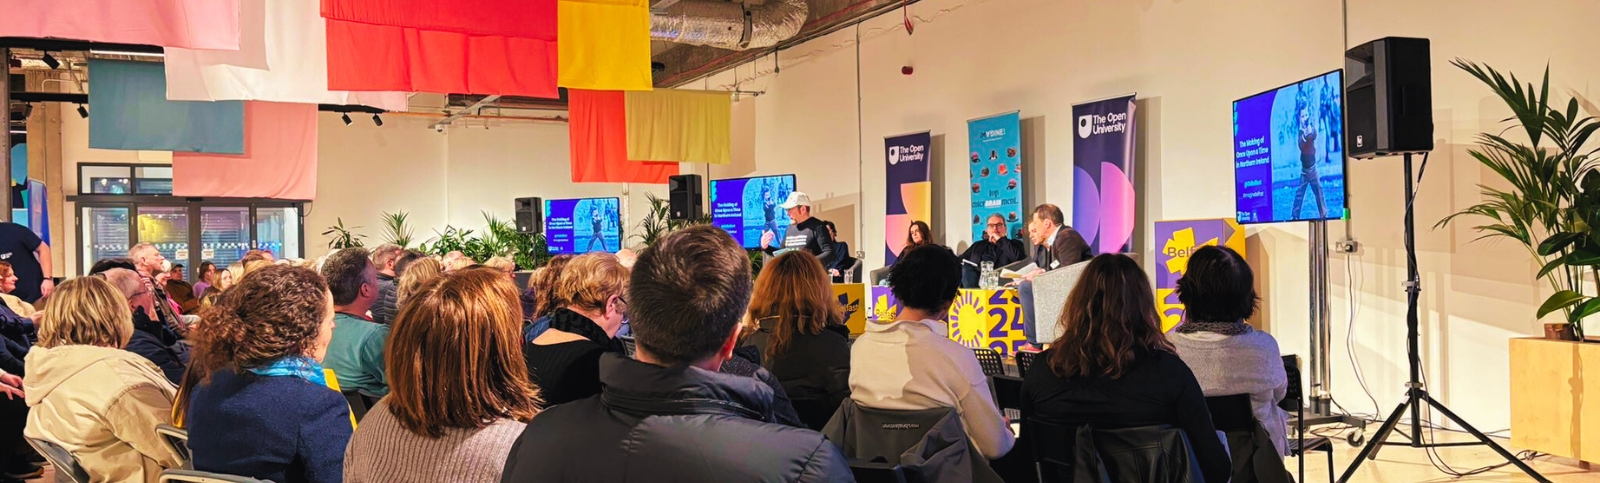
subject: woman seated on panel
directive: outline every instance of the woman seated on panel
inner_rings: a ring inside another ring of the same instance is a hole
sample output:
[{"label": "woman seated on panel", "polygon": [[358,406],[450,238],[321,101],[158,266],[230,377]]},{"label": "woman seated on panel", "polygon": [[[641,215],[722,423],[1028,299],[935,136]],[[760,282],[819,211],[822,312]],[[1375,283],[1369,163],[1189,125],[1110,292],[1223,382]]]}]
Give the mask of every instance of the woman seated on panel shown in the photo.
[{"label": "woman seated on panel", "polygon": [[[1024,376],[1022,406],[1024,420],[1038,420],[1070,427],[1091,424],[1104,429],[1168,425],[1184,431],[1206,481],[1226,482],[1232,476],[1229,457],[1213,425],[1201,388],[1187,365],[1174,353],[1174,349],[1161,332],[1150,281],[1134,260],[1122,255],[1107,254],[1092,259],[1066,301],[1059,320],[1062,334]],[[1042,434],[1028,433],[1033,441],[1072,441],[1074,434]]]},{"label": "woman seated on panel", "polygon": [[599,361],[603,353],[625,354],[624,346],[614,335],[622,326],[627,308],[626,293],[629,271],[621,265],[614,255],[606,253],[592,253],[574,257],[565,268],[556,284],[556,309],[550,312],[550,328],[523,347],[528,370],[548,404],[555,405],[600,394]]},{"label": "woman seated on panel", "polygon": [[902,253],[906,253],[915,248],[927,245],[934,245],[933,238],[930,227],[926,222],[920,221],[914,221],[908,226],[907,238]]},{"label": "woman seated on panel", "polygon": [[57,443],[75,456],[92,481],[123,482],[156,482],[164,468],[179,467],[179,458],[155,431],[156,425],[169,424],[175,389],[161,369],[137,354],[123,350],[135,331],[128,302],[108,281],[98,277],[83,277],[64,281],[47,301],[39,330],[40,340],[27,356],[28,373],[22,382],[29,410],[25,436]]},{"label": "woman seated on panel", "polygon": [[810,405],[801,417],[808,427],[820,431],[844,399],[849,397],[850,356],[849,331],[820,261],[809,253],[796,251],[782,254],[766,264],[757,279],[748,315],[757,327],[745,342],[760,350],[761,364],[779,380],[791,401],[807,401]]},{"label": "woman seated on panel", "polygon": [[1276,405],[1287,395],[1288,382],[1277,342],[1270,334],[1255,330],[1244,321],[1254,314],[1259,299],[1255,291],[1252,269],[1238,253],[1227,247],[1206,246],[1197,250],[1190,257],[1185,274],[1177,283],[1178,298],[1185,306],[1185,322],[1166,338],[1176,347],[1177,353],[1193,372],[1206,397],[1249,393],[1257,421],[1265,428],[1280,456],[1287,456],[1288,444],[1286,433],[1288,414]]},{"label": "woman seated on panel", "polygon": [[281,483],[335,483],[343,480],[344,452],[352,432],[353,421],[345,397],[329,386],[330,380],[321,365],[333,334],[333,300],[323,276],[302,267],[270,265],[247,274],[205,314],[203,328],[192,333],[196,349],[175,413],[188,429],[193,466],[196,470],[265,479]]},{"label": "woman seated on panel", "polygon": [[344,474],[346,483],[428,483],[446,481],[462,483],[498,483],[511,447],[538,409],[538,390],[530,381],[522,357],[522,317],[515,285],[499,269],[481,268],[458,271],[430,281],[403,303],[392,324],[387,371],[391,392],[368,411],[345,451]]}]

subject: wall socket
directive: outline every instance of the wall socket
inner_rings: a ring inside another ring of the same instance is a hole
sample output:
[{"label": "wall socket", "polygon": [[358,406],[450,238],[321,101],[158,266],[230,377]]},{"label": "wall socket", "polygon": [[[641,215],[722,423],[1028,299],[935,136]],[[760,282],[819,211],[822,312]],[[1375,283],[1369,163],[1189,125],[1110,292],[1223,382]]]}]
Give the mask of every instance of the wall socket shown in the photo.
[{"label": "wall socket", "polygon": [[1339,253],[1352,254],[1357,253],[1360,249],[1360,243],[1352,239],[1345,239],[1334,243],[1333,246],[1334,252]]}]

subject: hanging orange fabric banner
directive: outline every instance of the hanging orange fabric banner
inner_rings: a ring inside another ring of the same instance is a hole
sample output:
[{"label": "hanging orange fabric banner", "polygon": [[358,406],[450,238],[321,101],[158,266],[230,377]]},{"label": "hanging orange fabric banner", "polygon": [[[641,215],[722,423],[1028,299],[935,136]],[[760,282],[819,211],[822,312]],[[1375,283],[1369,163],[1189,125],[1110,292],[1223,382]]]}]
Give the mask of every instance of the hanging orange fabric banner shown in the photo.
[{"label": "hanging orange fabric banner", "polygon": [[670,176],[679,174],[679,164],[675,162],[634,162],[628,160],[626,106],[625,94],[619,91],[597,91],[570,89],[568,93],[570,159],[573,182],[620,182],[665,184]]}]

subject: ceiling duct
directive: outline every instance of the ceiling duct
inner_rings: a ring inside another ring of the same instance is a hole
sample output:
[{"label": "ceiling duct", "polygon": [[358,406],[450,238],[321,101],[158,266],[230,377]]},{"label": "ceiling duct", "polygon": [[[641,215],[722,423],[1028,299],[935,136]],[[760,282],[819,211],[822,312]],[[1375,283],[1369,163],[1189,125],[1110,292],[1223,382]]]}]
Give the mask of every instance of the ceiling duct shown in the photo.
[{"label": "ceiling duct", "polygon": [[680,0],[663,9],[652,9],[651,36],[655,40],[736,50],[768,48],[799,33],[808,15],[808,7],[804,0],[769,0],[759,5],[746,5],[742,3],[717,0]]}]

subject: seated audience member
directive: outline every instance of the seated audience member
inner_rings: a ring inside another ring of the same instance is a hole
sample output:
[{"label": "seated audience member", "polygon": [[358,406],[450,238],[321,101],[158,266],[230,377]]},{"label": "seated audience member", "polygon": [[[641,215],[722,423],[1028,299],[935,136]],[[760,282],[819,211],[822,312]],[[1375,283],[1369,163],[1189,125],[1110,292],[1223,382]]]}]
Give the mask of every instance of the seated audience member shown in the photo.
[{"label": "seated audience member", "polygon": [[193,293],[197,300],[202,299],[208,291],[216,282],[216,278],[219,271],[214,263],[210,261],[203,261],[196,270],[194,274],[195,283],[193,285]]},{"label": "seated audience member", "polygon": [[1042,342],[1038,339],[1037,322],[1034,311],[1033,279],[1047,272],[1089,260],[1092,255],[1091,249],[1082,236],[1075,229],[1064,225],[1064,216],[1060,208],[1052,204],[1042,204],[1034,209],[1027,228],[1033,245],[1032,263],[1038,268],[1025,275],[1016,283],[1019,301],[1023,311],[1024,332],[1030,346],[1037,346]]},{"label": "seated audience member", "polygon": [[243,265],[239,263],[234,263],[229,266],[218,274],[218,280],[214,288],[217,293],[222,293],[232,287],[236,279],[241,277],[243,272]]},{"label": "seated audience member", "polygon": [[844,324],[843,315],[819,261],[808,253],[790,252],[777,257],[764,266],[757,280],[748,315],[758,328],[746,341],[759,349],[763,366],[777,378],[790,399],[808,401],[814,406],[805,423],[809,427],[820,430],[842,402],[850,396],[849,382],[851,362],[849,330]]},{"label": "seated audience member", "polygon": [[1027,258],[1027,252],[1021,241],[1007,238],[1008,225],[1002,215],[992,214],[987,220],[982,239],[971,245],[959,256],[973,265],[963,264],[963,287],[978,287],[982,263],[991,262],[996,270]]},{"label": "seated audience member", "polygon": [[625,354],[623,346],[615,337],[629,305],[625,298],[629,273],[612,254],[592,253],[575,257],[568,263],[556,285],[556,293],[561,294],[556,303],[559,307],[550,312],[550,328],[523,347],[528,369],[547,403],[555,405],[589,397],[601,393],[599,362],[603,353]]},{"label": "seated audience member", "polygon": [[631,314],[638,341],[637,361],[609,353],[600,360],[604,394],[552,407],[533,419],[510,452],[502,483],[529,483],[660,481],[737,481],[796,482],[852,481],[851,470],[836,446],[817,432],[762,422],[771,411],[771,391],[747,378],[714,372],[737,346],[739,329],[751,292],[749,257],[726,232],[711,226],[694,226],[670,234],[641,254],[631,276],[628,293],[635,302]]},{"label": "seated audience member", "polygon": [[536,276],[531,277],[527,288],[521,297],[525,308],[531,306],[524,314],[531,321],[524,330],[524,340],[532,341],[550,327],[550,313],[557,309],[558,291],[558,283],[566,265],[576,256],[567,254],[553,256],[542,268]]},{"label": "seated audience member", "polygon": [[112,269],[103,273],[104,278],[118,289],[130,309],[133,330],[127,343],[123,345],[126,350],[141,356],[158,367],[174,385],[180,384],[190,358],[190,350],[181,337],[169,327],[157,321],[154,315],[156,300],[154,294],[133,271],[124,269]]},{"label": "seated audience member", "polygon": [[[1231,461],[1215,430],[1202,392],[1192,372],[1173,351],[1173,347],[1162,334],[1149,278],[1131,257],[1111,254],[1093,258],[1065,302],[1059,322],[1062,334],[1024,377],[1022,411],[1025,419],[1035,419],[1067,426],[1090,424],[1105,429],[1168,425],[1184,431],[1206,481],[1227,482],[1231,476]],[[1075,437],[1071,434],[1042,435],[1043,440],[1067,441]]]},{"label": "seated audience member", "polygon": [[[122,349],[134,332],[126,299],[108,282],[91,276],[64,281],[51,296],[41,323],[39,344],[27,355],[30,371],[23,381],[28,405],[37,409],[30,411],[24,435],[57,443],[73,454],[92,481],[156,483],[163,469],[179,467],[180,461],[155,431],[156,425],[169,424],[175,389],[159,368],[139,356]],[[138,276],[123,270],[136,284]]]},{"label": "seated audience member", "polygon": [[35,325],[33,321],[38,311],[33,305],[11,294],[15,290],[18,278],[9,263],[0,261],[0,298],[4,303],[0,305],[0,334],[26,344],[34,339],[35,331]]},{"label": "seated audience member", "polygon": [[412,249],[407,249],[397,259],[394,270],[397,278],[403,275],[403,274],[409,266],[417,261],[424,259],[431,259],[433,258],[420,251]]},{"label": "seated audience member", "polygon": [[270,264],[276,262],[275,256],[271,251],[265,250],[255,249],[247,251],[240,261],[242,261],[247,263],[254,260],[262,260]]},{"label": "seated audience member", "polygon": [[196,292],[194,286],[185,280],[185,266],[181,264],[173,264],[171,270],[167,272],[167,277],[162,286],[164,290],[177,305],[180,314],[194,314],[198,311],[200,293]]},{"label": "seated audience member", "polygon": [[997,407],[984,374],[972,350],[948,338],[947,315],[959,289],[961,262],[953,253],[941,246],[930,245],[916,248],[904,253],[890,269],[887,281],[903,309],[894,321],[869,322],[864,332],[851,347],[850,397],[860,406],[888,410],[920,410],[941,407],[954,408],[960,416],[968,436],[983,456],[995,460],[1010,451],[1016,441],[1008,422]]},{"label": "seated audience member", "polygon": [[766,421],[798,428],[809,428],[799,416],[782,384],[772,373],[762,366],[760,349],[752,345],[744,345],[745,336],[755,330],[747,326],[740,331],[741,343],[718,369],[720,373],[755,378],[772,390],[772,418]]},{"label": "seated audience member", "polygon": [[430,483],[447,481],[461,483],[499,483],[508,452],[531,418],[537,413],[538,391],[530,382],[522,359],[521,312],[512,302],[517,296],[515,284],[494,270],[464,270],[431,282],[402,307],[392,325],[393,339],[388,360],[391,393],[368,411],[345,451],[344,474],[346,483]]},{"label": "seated audience member", "polygon": [[858,259],[853,256],[848,243],[839,240],[835,223],[831,221],[822,221],[823,225],[829,232],[834,242],[834,251],[839,254],[838,259],[831,266],[827,266],[828,273],[834,283],[848,283],[851,281],[846,279],[846,272],[854,266]]},{"label": "seated audience member", "polygon": [[379,289],[379,296],[371,308],[372,322],[388,325],[395,315],[396,311],[397,278],[396,265],[404,250],[400,246],[390,243],[385,243],[372,250],[371,255],[372,263],[377,269]]},{"label": "seated audience member", "polygon": [[323,278],[310,270],[289,266],[269,266],[247,276],[204,315],[206,323],[196,332],[196,373],[202,376],[186,378],[174,417],[183,420],[188,431],[194,469],[287,483],[336,483],[342,481],[344,452],[352,433],[351,415],[345,398],[328,386],[321,363],[334,333],[334,303]]},{"label": "seated audience member", "polygon": [[388,388],[384,372],[385,368],[384,349],[390,330],[387,326],[372,322],[366,314],[377,299],[379,290],[376,270],[365,248],[347,248],[329,256],[322,268],[322,273],[332,294],[336,313],[334,317],[335,328],[323,364],[336,374],[340,390],[348,392],[355,391],[374,398],[387,394]]},{"label": "seated audience member", "polygon": [[1185,306],[1185,322],[1166,338],[1175,346],[1178,355],[1193,372],[1206,397],[1250,394],[1256,419],[1265,428],[1280,456],[1288,456],[1287,413],[1277,406],[1287,393],[1288,383],[1277,342],[1270,334],[1255,330],[1244,321],[1255,313],[1259,298],[1254,289],[1253,272],[1244,259],[1230,248],[1207,246],[1196,250],[1190,257],[1185,274],[1177,283],[1178,298]]},{"label": "seated audience member", "polygon": [[398,282],[396,298],[397,308],[428,283],[444,275],[441,262],[431,258],[425,258],[416,261],[408,266],[406,271],[401,276]]},{"label": "seated audience member", "polygon": [[515,263],[510,257],[497,256],[490,259],[482,264],[486,267],[501,271],[501,272],[514,280],[513,275],[516,269]]},{"label": "seated audience member", "polygon": [[639,254],[634,250],[630,248],[623,248],[616,253],[616,255],[619,261],[625,268],[631,269],[636,262]]}]

